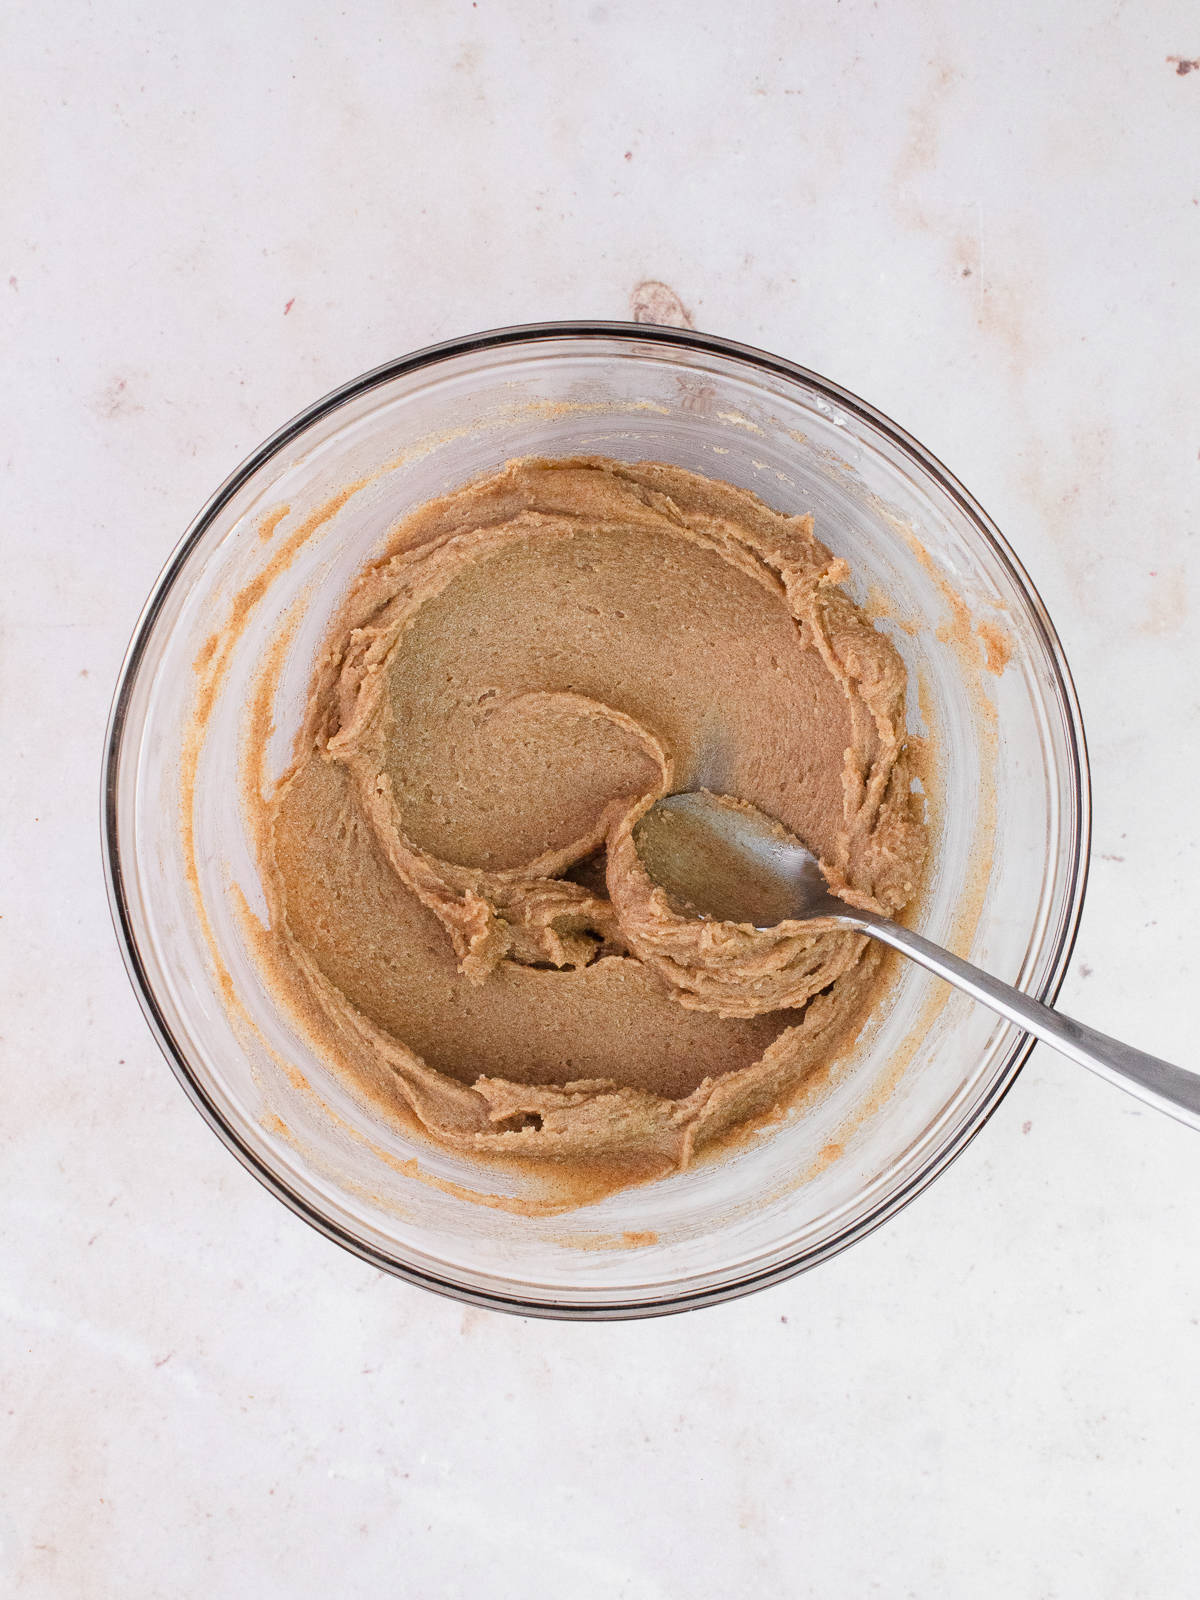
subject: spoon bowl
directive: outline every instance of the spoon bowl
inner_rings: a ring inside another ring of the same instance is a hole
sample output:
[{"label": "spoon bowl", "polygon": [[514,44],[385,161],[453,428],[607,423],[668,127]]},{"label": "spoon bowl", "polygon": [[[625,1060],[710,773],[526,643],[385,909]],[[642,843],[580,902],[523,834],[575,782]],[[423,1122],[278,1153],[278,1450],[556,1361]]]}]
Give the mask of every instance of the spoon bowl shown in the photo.
[{"label": "spoon bowl", "polygon": [[664,796],[639,820],[634,831],[635,848],[650,875],[683,914],[768,929],[788,920],[839,917],[850,909],[831,894],[817,858],[779,823],[756,808],[704,790]]}]

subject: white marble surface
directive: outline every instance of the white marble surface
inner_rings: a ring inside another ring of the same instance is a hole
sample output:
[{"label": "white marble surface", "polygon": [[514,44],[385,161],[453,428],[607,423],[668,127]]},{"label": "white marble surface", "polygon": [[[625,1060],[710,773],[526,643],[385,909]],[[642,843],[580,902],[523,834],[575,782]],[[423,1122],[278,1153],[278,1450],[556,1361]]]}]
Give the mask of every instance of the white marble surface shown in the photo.
[{"label": "white marble surface", "polygon": [[664,279],[703,326],[792,355],[880,404],[951,464],[1003,526],[1047,598],[1076,671],[1095,762],[1096,852],[1084,926],[1063,1003],[1151,1049],[1195,1063],[1200,781],[1200,69],[1200,14],[1183,0],[766,5],[457,3],[97,6],[13,0],[3,14],[0,500],[3,538],[0,979],[0,1594],[27,1597],[442,1597],[692,1600],[745,1595],[1173,1600],[1200,1585],[1200,1141],[1040,1049],[990,1127],[930,1193],[870,1240],[804,1279],[692,1318],[594,1328],[533,1323],[463,1309],[380,1276],[311,1233],[244,1174],[186,1103],[141,1021],[111,936],[98,859],[97,788],[103,722],[118,663],[141,601],[182,528],[225,472],[278,423],[337,382],[408,348],[485,326],[560,316],[622,317],[640,280]]}]

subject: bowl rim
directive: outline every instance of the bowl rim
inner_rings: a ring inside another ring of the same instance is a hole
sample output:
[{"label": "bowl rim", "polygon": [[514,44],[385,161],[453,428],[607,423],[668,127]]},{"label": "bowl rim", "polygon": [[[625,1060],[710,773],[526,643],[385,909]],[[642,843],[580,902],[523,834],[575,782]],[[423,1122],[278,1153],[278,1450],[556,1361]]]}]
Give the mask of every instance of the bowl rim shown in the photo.
[{"label": "bowl rim", "polygon": [[173,1034],[155,994],[137,943],[121,855],[117,792],[123,745],[135,685],[159,616],[190,555],[227,504],[264,464],[318,421],[358,397],[394,379],[466,355],[511,346],[535,346],[555,340],[624,340],[650,347],[679,348],[722,356],[777,377],[799,381],[877,430],[928,473],[971,522],[1027,600],[1033,622],[1052,666],[1069,738],[1070,788],[1076,822],[1067,896],[1046,975],[1035,997],[1050,1004],[1061,987],[1077,937],[1089,872],[1091,827],[1091,787],[1087,745],[1077,694],[1061,643],[1036,586],[991,518],[936,456],[886,415],[844,387],[799,364],[750,345],[694,330],[625,321],[561,320],[497,328],[428,345],[356,376],[306,407],[259,445],[220,485],[188,527],[165,564],[137,620],[118,674],[106,729],[101,779],[101,847],[110,911],[127,974],[154,1037],[185,1092],[219,1138],[253,1176],[311,1227],[379,1270],[464,1303],[519,1315],[577,1321],[619,1320],[665,1315],[721,1303],[772,1285],[806,1271],[863,1239],[909,1204],[956,1159],[990,1119],[1015,1082],[1036,1041],[1019,1032],[972,1119],[930,1157],[905,1184],[819,1248],[714,1285],[635,1300],[615,1298],[576,1303],[473,1287],[388,1255],[326,1216],[266,1165],[226,1119]]}]

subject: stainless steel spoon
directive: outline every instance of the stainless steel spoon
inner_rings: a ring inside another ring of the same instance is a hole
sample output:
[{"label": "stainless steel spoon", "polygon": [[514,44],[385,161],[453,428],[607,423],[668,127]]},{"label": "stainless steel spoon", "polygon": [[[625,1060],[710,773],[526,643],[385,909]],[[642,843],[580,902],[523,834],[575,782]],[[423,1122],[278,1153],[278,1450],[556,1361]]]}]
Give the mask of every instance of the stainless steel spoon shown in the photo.
[{"label": "stainless steel spoon", "polygon": [[898,950],[1034,1036],[1148,1104],[1200,1129],[1200,1075],[1167,1063],[1073,1021],[882,915],[853,908],[832,894],[817,860],[799,841],[763,813],[722,803],[722,797],[700,791],[671,795],[657,802],[635,826],[635,844],[648,873],[683,913],[770,929],[785,920],[829,919],[841,927],[861,931]]}]

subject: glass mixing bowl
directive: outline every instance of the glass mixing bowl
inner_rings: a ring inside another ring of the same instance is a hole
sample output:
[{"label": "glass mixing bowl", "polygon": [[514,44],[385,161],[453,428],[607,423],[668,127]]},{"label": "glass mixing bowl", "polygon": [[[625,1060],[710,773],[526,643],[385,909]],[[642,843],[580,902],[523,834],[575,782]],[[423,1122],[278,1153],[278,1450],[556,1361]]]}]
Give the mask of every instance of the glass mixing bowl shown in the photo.
[{"label": "glass mixing bowl", "polygon": [[[914,925],[1027,992],[1052,1000],[1068,961],[1086,883],[1089,793],[1083,730],[1064,654],[1040,599],[1005,541],[968,494],[926,450],[863,401],[794,363],[711,336],[640,325],[565,322],[502,330],[438,345],[369,372],[315,404],[262,445],[214,495],[174,552],[138,624],[115,694],[105,763],[104,846],[112,908],[131,979],[165,1054],[196,1105],[242,1162],[301,1217],[381,1269],[472,1302],[537,1315],[599,1319],[695,1308],[766,1285],[823,1260],[873,1229],[925,1188],[978,1130],[1016,1077],[1032,1041],[909,964],[898,964],[885,1002],[820,1084],[769,1125],[690,1170],[561,1215],[526,1216],[465,1200],[455,1187],[520,1195],[520,1176],[500,1177],[391,1128],[318,1058],[263,982],[237,911],[238,888],[253,911],[263,904],[237,783],[254,675],[281,629],[289,640],[276,694],[267,760],[276,773],[286,765],[317,646],[348,583],[408,509],[518,455],[583,453],[668,461],[751,489],[781,511],[814,513],[819,536],[851,565],[853,592],[896,642],[910,673],[910,731],[929,739],[938,776],[928,787],[933,862]],[[202,737],[195,735],[198,698],[207,697]],[[195,787],[185,811],[185,772],[195,766]],[[222,634],[236,605],[241,632]]]}]

